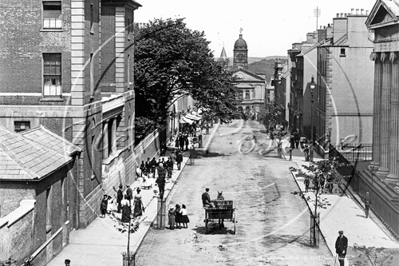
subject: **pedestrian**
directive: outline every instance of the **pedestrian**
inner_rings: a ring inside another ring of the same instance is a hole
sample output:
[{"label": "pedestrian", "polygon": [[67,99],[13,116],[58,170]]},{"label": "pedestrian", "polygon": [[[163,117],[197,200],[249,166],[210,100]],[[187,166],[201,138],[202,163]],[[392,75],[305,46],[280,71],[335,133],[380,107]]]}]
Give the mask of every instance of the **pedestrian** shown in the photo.
[{"label": "pedestrian", "polygon": [[181,164],[183,160],[183,158],[182,154],[178,151],[176,151],[176,161],[178,170],[182,169],[181,168]]},{"label": "pedestrian", "polygon": [[151,169],[151,163],[150,158],[147,158],[147,161],[145,162],[145,166],[147,174],[150,173]]},{"label": "pedestrian", "polygon": [[300,141],[299,129],[298,129],[293,133],[294,135],[294,139],[296,148],[298,149],[299,147],[299,139]]},{"label": "pedestrian", "polygon": [[185,138],[185,143],[186,151],[188,151],[189,142],[189,138],[187,134]]},{"label": "pedestrian", "polygon": [[309,177],[305,177],[304,183],[305,185],[305,192],[308,192],[309,187],[310,183]]},{"label": "pedestrian", "polygon": [[108,196],[107,201],[108,199],[107,208],[107,213],[110,214],[115,210],[114,203],[114,201],[112,197],[110,196]]},{"label": "pedestrian", "polygon": [[181,151],[185,150],[184,149],[185,137],[184,135],[181,135],[179,139],[179,142]]},{"label": "pedestrian", "polygon": [[176,228],[182,229],[181,228],[182,219],[181,208],[179,204],[176,204],[175,209],[175,218]]},{"label": "pedestrian", "polygon": [[143,174],[146,174],[146,167],[144,161],[142,161],[140,167],[141,173],[141,177],[143,177]]},{"label": "pedestrian", "polygon": [[336,241],[335,246],[336,252],[338,256],[338,261],[339,259],[340,266],[344,266],[344,262],[347,250],[348,243],[348,239],[344,236],[344,232],[341,230],[337,233],[339,233],[339,235]]},{"label": "pedestrian", "polygon": [[369,194],[369,192],[366,192],[366,195],[364,200],[365,204],[365,216],[367,219],[369,215],[369,211],[371,206],[371,202]]},{"label": "pedestrian", "polygon": [[176,216],[175,210],[173,206],[171,206],[169,207],[168,216],[168,220],[169,228],[170,230],[174,230],[175,226],[175,214]]},{"label": "pedestrian", "polygon": [[133,198],[133,193],[132,189],[131,189],[129,184],[125,185],[127,186],[126,195],[127,195],[127,199],[129,202],[130,205]]},{"label": "pedestrian", "polygon": [[190,222],[187,214],[187,210],[185,205],[183,204],[182,203],[181,216],[181,223],[183,223],[183,228],[188,228],[188,223]]},{"label": "pedestrian", "polygon": [[104,195],[102,200],[101,203],[100,209],[101,211],[101,216],[99,217],[104,218],[105,218],[105,214],[107,213],[108,201],[108,196],[106,195]]},{"label": "pedestrian", "polygon": [[295,149],[295,139],[293,133],[291,133],[290,140],[290,146],[291,150]]},{"label": "pedestrian", "polygon": [[157,177],[156,182],[159,188],[160,198],[163,199],[163,197],[165,186],[165,181],[166,171],[163,167],[163,164],[160,164],[159,168],[158,166],[158,179]]},{"label": "pedestrian", "polygon": [[123,199],[123,194],[122,190],[123,186],[121,185],[120,185],[118,190],[117,193],[117,212],[120,213],[122,208],[121,202]]},{"label": "pedestrian", "polygon": [[154,156],[151,161],[151,171],[154,175],[155,174],[155,170],[157,166],[157,162]]},{"label": "pedestrian", "polygon": [[137,192],[135,196],[134,197],[134,204],[133,217],[135,218],[139,216],[142,216],[143,211],[145,211],[144,205],[142,201],[142,197],[140,193],[142,189],[138,188],[137,187],[136,192]]},{"label": "pedestrian", "polygon": [[206,188],[204,193],[202,195],[202,199],[203,207],[212,207],[212,205],[209,193],[209,188]]},{"label": "pedestrian", "polygon": [[125,193],[124,198],[121,202],[122,208],[121,222],[125,223],[130,221],[131,217],[131,208],[130,201],[128,199],[128,194],[127,196]]}]

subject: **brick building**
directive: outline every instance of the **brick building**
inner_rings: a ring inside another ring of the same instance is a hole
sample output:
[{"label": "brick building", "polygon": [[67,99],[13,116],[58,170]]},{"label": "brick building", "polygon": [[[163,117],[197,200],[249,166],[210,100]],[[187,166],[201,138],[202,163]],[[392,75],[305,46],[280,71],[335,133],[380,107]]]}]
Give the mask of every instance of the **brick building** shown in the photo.
[{"label": "brick building", "polygon": [[0,228],[0,262],[5,261],[9,258],[17,261],[20,266],[23,260],[32,256],[35,261],[35,265],[43,265],[51,259],[54,253],[58,253],[67,242],[71,226],[78,218],[79,205],[77,199],[77,191],[72,184],[77,181],[76,168],[73,168],[81,149],[42,126],[19,133],[12,132],[0,126]]},{"label": "brick building", "polygon": [[38,127],[42,125],[74,144],[82,150],[74,165],[77,178],[71,189],[75,189],[79,207],[76,220],[68,217],[71,228],[85,228],[95,217],[103,194],[114,194],[113,187],[133,182],[135,166],[134,154],[134,117],[133,64],[134,60],[133,47],[133,32],[134,12],[140,5],[132,0],[73,0],[65,1],[27,0],[16,1],[4,0],[0,12],[0,124],[9,130],[17,132]]}]

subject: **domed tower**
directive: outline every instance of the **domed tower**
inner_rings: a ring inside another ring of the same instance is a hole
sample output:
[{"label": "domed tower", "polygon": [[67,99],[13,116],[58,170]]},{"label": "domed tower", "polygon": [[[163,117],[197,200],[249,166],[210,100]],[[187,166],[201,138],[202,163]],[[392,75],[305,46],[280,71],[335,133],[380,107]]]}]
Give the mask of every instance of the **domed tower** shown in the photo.
[{"label": "domed tower", "polygon": [[233,69],[244,68],[244,69],[248,69],[248,49],[246,41],[242,38],[242,32],[241,34],[242,28],[240,31],[239,37],[236,41],[234,45],[234,49],[233,51],[234,55],[233,62]]}]

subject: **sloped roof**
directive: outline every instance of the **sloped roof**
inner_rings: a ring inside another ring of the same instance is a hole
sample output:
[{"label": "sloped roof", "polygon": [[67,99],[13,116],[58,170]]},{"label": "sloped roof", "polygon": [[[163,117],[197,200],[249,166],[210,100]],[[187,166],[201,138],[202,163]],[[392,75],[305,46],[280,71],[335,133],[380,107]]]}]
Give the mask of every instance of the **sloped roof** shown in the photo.
[{"label": "sloped roof", "polygon": [[[33,141],[22,134],[12,132],[5,128],[0,126],[0,180],[12,180],[16,181],[39,180],[44,178],[69,163],[73,158],[65,154],[61,151],[55,151],[60,148],[59,144],[54,142],[55,137],[50,135],[44,127],[32,131],[36,132],[40,131],[43,133],[35,134],[38,138]],[[72,144],[70,155],[81,150]],[[32,139],[35,136],[31,135]]]},{"label": "sloped roof", "polygon": [[248,70],[241,68],[239,68],[233,72],[233,76],[240,76],[239,72],[240,73],[241,72],[243,77],[246,77],[242,80],[238,80],[238,82],[247,81],[252,81],[250,82],[257,81],[264,81],[265,79],[254,73]]},{"label": "sloped roof", "polygon": [[334,46],[336,46],[345,45],[348,40],[348,36],[349,35],[345,34],[343,36],[336,41],[334,41]]},{"label": "sloped roof", "polygon": [[51,131],[42,125],[32,129],[20,132],[24,137],[36,143],[44,146],[47,148],[59,153],[59,154],[64,155],[70,156],[77,152],[83,151],[78,147],[55,133]]},{"label": "sloped roof", "polygon": [[[370,12],[370,14],[365,23],[368,28],[373,28],[382,27],[387,25],[398,24],[399,22],[399,0],[380,0],[375,3],[375,4]],[[380,10],[383,9],[386,13],[385,18],[382,18],[381,15]]]}]

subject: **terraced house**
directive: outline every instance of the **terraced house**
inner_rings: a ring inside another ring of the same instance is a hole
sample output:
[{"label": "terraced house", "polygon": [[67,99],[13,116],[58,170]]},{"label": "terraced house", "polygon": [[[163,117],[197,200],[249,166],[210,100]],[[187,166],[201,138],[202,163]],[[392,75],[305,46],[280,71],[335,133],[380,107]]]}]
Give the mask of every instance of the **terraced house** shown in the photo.
[{"label": "terraced house", "polygon": [[102,195],[113,193],[113,187],[130,183],[134,177],[134,123],[133,34],[134,12],[141,5],[133,0],[61,0],[57,1],[37,0],[1,0],[0,7],[0,123],[1,128],[0,165],[0,238],[11,240],[0,243],[0,263],[11,257],[20,263],[28,257],[36,265],[44,265],[67,244],[69,232],[73,229],[84,228],[95,218]]}]

